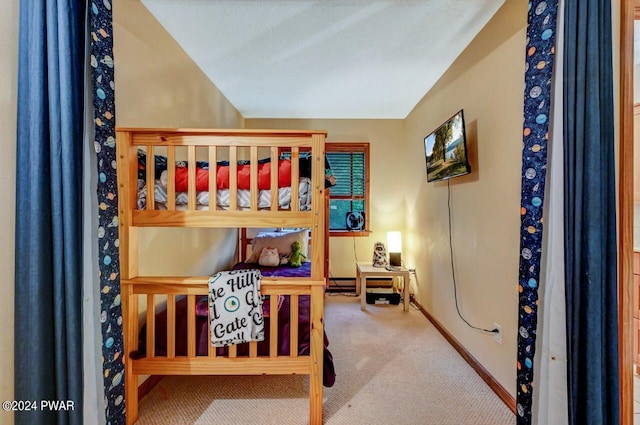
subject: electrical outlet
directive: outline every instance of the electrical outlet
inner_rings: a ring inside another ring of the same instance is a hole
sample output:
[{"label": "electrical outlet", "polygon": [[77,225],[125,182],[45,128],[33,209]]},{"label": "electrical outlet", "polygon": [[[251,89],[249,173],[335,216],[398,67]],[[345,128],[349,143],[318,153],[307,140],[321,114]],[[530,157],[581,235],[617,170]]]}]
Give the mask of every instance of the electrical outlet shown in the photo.
[{"label": "electrical outlet", "polygon": [[496,323],[493,324],[493,329],[497,329],[497,332],[493,332],[494,340],[497,344],[502,345],[502,331],[501,326]]}]

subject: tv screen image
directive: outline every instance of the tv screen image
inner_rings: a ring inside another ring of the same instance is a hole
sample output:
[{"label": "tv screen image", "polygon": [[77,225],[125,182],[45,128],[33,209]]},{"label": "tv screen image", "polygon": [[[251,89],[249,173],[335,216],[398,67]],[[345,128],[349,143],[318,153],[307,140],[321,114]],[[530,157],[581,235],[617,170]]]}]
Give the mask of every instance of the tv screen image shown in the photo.
[{"label": "tv screen image", "polygon": [[427,176],[427,182],[442,180],[471,173],[471,168],[468,158],[463,110],[460,110],[430,134],[424,139],[426,160]]}]

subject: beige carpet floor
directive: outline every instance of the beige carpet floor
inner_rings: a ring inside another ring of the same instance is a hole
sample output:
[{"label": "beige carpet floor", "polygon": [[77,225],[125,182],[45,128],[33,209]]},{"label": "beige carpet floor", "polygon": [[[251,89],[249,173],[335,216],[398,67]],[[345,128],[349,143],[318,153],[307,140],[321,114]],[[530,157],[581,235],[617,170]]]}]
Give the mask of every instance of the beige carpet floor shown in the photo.
[{"label": "beige carpet floor", "polygon": [[[333,387],[324,389],[324,423],[332,425],[350,424],[441,425],[498,425],[515,423],[515,416],[423,315],[415,309],[404,313],[400,306],[368,305],[366,313],[361,311],[358,298],[339,295],[327,296],[325,311],[326,330],[336,367],[337,380]],[[174,424],[275,425],[308,423],[308,378],[304,376],[260,376],[256,377],[194,376],[190,377],[166,377],[140,402],[139,424]]]}]

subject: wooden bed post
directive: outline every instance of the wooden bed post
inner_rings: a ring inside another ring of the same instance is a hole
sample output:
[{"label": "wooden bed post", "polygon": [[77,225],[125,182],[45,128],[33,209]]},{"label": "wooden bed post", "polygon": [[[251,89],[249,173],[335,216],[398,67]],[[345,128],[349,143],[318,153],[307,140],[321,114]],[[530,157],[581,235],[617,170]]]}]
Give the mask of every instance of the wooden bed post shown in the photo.
[{"label": "wooden bed post", "polygon": [[310,385],[310,425],[323,424],[323,355],[324,351],[323,342],[324,330],[323,325],[324,291],[324,287],[319,285],[314,285],[311,289],[311,309],[310,356],[311,362]]},{"label": "wooden bed post", "polygon": [[120,276],[124,339],[123,361],[125,366],[125,401],[126,423],[130,425],[135,423],[138,417],[138,384],[137,379],[133,379],[133,365],[128,353],[137,349],[137,333],[138,307],[137,298],[133,293],[131,285],[125,281],[138,276],[138,228],[132,225],[131,214],[137,201],[136,194],[126,188],[137,187],[137,148],[131,144],[131,133],[116,131],[118,195],[119,236],[120,258]]},{"label": "wooden bed post", "polygon": [[325,217],[324,221],[325,225],[324,232],[325,230],[324,245],[324,272],[325,288],[328,288],[330,283],[329,276],[330,265],[329,248],[330,235],[329,224],[330,193],[330,188],[325,188],[324,199],[324,211]]},{"label": "wooden bed post", "polygon": [[132,289],[131,285],[126,284],[121,286],[122,305],[123,317],[124,341],[123,360],[125,367],[125,407],[126,421],[127,425],[133,425],[138,417],[138,381],[133,374],[132,361],[129,357],[128,353],[132,350],[136,350],[137,340],[136,336],[137,332],[137,322],[132,319],[138,315],[138,307],[136,298],[132,293]]},{"label": "wooden bed post", "polygon": [[325,167],[324,134],[312,134],[312,143],[313,160],[312,167],[312,183],[313,191],[312,196],[313,226],[312,233],[323,237],[313,237],[311,250],[312,260],[311,315],[310,320],[311,326],[310,339],[311,362],[310,385],[310,424],[323,424],[323,378],[324,326],[323,322],[324,310],[325,262],[325,231],[326,233],[324,188],[325,182]]},{"label": "wooden bed post", "polygon": [[322,235],[322,237],[312,237],[311,242],[312,267],[311,278],[315,281],[324,280],[325,276],[325,234],[326,230],[325,225],[325,200],[324,196],[325,174],[325,165],[324,134],[312,134],[312,152],[313,156],[312,169],[312,193],[311,202],[313,214],[313,222],[312,235]]}]

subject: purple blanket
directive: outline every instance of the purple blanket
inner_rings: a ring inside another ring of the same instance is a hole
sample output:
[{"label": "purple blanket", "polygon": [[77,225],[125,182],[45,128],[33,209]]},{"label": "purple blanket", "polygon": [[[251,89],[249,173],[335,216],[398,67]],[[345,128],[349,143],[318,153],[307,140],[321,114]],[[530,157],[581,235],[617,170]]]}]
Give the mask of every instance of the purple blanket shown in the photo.
[{"label": "purple blanket", "polygon": [[238,263],[232,268],[235,270],[252,269],[259,268],[263,277],[311,277],[311,262],[306,261],[299,267],[282,266],[274,267],[270,267],[260,266],[254,263]]},{"label": "purple blanket", "polygon": [[[196,301],[196,352],[198,356],[208,356],[208,347],[210,343],[210,338],[207,327],[208,313],[208,296],[201,296]],[[298,319],[298,355],[308,355],[310,351],[310,296],[298,296],[298,303],[299,312]],[[290,297],[285,295],[278,312],[278,355],[288,356],[290,348]],[[187,306],[186,297],[176,301],[176,316],[175,335],[176,343],[175,356],[187,356]],[[155,342],[155,356],[166,356],[167,350],[167,329],[166,310],[156,313],[155,324],[156,331]],[[261,267],[262,276],[301,277],[310,276],[310,263],[308,262],[297,268],[283,266],[277,267]],[[331,387],[335,381],[335,372],[332,355],[328,349],[328,340],[325,332],[324,339],[324,359],[323,382],[324,386]],[[268,316],[265,320],[265,340],[258,343],[258,356],[269,356],[270,325]],[[146,352],[146,325],[143,325],[139,335],[139,350],[130,354],[133,359],[144,357]],[[249,344],[239,344],[237,348],[237,356],[245,356],[249,354]],[[256,264],[239,263],[234,269],[256,268]],[[226,347],[216,349],[217,355],[226,356],[228,351]],[[264,306],[270,305],[266,302]]]}]

